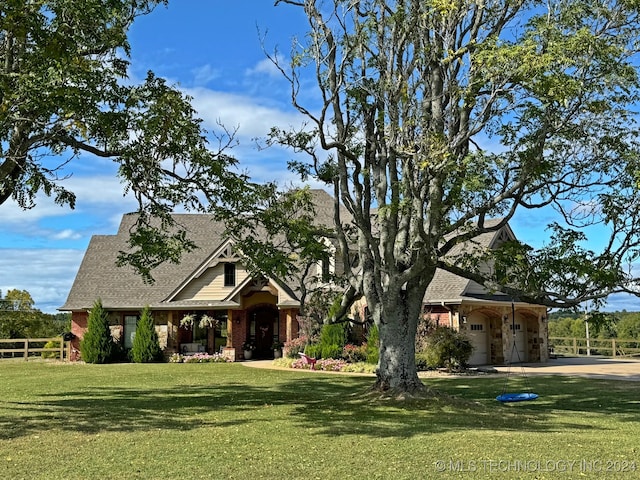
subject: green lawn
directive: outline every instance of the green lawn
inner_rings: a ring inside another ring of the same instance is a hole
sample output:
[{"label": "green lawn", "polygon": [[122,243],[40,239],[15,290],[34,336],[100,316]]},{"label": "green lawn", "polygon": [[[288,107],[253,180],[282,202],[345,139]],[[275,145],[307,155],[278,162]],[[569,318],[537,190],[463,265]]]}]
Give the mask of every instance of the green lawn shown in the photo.
[{"label": "green lawn", "polygon": [[313,479],[526,478],[636,478],[640,469],[640,383],[606,381],[561,377],[529,377],[529,381],[541,398],[534,402],[503,405],[493,399],[502,390],[502,378],[469,377],[428,380],[428,384],[447,395],[400,405],[363,396],[373,379],[320,373],[253,369],[237,364],[88,365],[33,362],[0,362],[0,474],[3,479],[201,479]]}]

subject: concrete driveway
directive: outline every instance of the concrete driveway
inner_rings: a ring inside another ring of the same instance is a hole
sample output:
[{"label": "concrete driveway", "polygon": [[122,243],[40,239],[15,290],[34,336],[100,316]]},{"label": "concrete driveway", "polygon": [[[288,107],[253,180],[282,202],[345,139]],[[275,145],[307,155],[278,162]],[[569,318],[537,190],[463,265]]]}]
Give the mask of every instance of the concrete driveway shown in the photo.
[{"label": "concrete driveway", "polygon": [[[560,357],[543,364],[512,364],[510,371],[512,375],[522,373],[523,369],[527,375],[556,375],[575,376],[615,380],[640,381],[640,359],[616,358],[616,359],[597,357]],[[248,367],[289,370],[289,368],[274,366],[271,360],[244,361],[242,364]],[[418,372],[421,378],[444,375],[436,371]],[[372,376],[372,374],[358,374],[343,372],[322,372],[346,375],[357,375]],[[499,373],[506,373],[508,369],[507,365],[494,367]],[[297,370],[301,372],[316,373],[309,370]]]},{"label": "concrete driveway", "polygon": [[[545,364],[513,364],[511,367],[511,374],[524,372],[528,375],[560,375],[619,380],[636,381],[640,381],[640,360],[635,359],[623,358],[581,357],[560,357],[552,360]],[[504,366],[494,367],[501,372],[507,372],[508,367]]]}]

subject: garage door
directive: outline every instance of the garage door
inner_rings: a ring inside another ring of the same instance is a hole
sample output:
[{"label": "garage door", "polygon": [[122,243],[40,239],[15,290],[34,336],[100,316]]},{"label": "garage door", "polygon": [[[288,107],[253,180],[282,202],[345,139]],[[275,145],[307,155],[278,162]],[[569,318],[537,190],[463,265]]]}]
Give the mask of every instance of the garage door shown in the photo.
[{"label": "garage door", "polygon": [[469,361],[470,365],[483,365],[489,363],[488,358],[488,332],[486,320],[470,320],[468,327],[468,337],[473,347],[473,351]]},{"label": "garage door", "polygon": [[[516,319],[515,325],[511,324],[509,328],[512,334],[513,334],[515,326],[515,349],[512,342],[510,346],[508,358],[510,363],[524,362],[527,361],[526,342],[526,329],[524,323],[524,321]],[[513,343],[513,336],[512,341]]]}]

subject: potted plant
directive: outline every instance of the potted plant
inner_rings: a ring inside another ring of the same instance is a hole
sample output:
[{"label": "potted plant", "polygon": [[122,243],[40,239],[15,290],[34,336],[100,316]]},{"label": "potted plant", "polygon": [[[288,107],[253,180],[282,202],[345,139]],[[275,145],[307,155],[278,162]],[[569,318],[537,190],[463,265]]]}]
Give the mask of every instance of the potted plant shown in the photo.
[{"label": "potted plant", "polygon": [[199,327],[202,329],[210,328],[214,328],[218,326],[219,322],[218,320],[206,314],[204,314],[201,318],[199,323]]},{"label": "potted plant", "polygon": [[272,344],[273,355],[274,353],[274,358],[281,358],[282,356],[282,349],[284,345],[282,342],[276,341]]},{"label": "potted plant", "polygon": [[256,348],[255,343],[249,340],[248,340],[243,343],[242,347],[245,361],[246,360],[248,360],[252,358],[252,353],[255,349]]},{"label": "potted plant", "polygon": [[183,316],[183,317],[180,321],[180,326],[187,329],[191,329],[194,323],[195,319],[195,315],[193,314],[188,314]]}]

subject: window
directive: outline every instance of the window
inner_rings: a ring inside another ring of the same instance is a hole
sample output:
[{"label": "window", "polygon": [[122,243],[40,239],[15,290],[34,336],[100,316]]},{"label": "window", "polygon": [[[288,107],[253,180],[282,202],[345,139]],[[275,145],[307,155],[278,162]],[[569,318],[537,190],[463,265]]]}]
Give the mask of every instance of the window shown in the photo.
[{"label": "window", "polygon": [[138,316],[132,315],[124,315],[124,346],[126,349],[130,349],[133,347],[133,343],[136,333]]},{"label": "window", "polygon": [[484,329],[484,325],[482,324],[471,324],[470,326],[470,330],[473,331],[483,331]]},{"label": "window", "polygon": [[228,326],[228,316],[226,312],[217,311],[219,312],[214,312],[214,316],[218,321],[214,334],[214,352],[221,352],[223,347],[227,346]]},{"label": "window", "polygon": [[224,286],[235,286],[236,282],[236,271],[235,264],[231,263],[224,263]]}]

